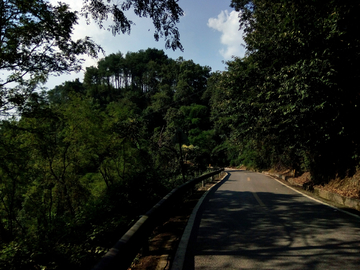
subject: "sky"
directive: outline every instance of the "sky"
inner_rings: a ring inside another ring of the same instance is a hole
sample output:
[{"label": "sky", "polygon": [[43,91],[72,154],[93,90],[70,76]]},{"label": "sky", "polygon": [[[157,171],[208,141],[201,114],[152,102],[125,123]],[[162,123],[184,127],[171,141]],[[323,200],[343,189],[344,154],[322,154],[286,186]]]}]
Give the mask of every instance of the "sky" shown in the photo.
[{"label": "sky", "polygon": [[[45,86],[49,89],[61,84],[66,81],[71,81],[79,78],[82,82],[85,68],[91,66],[96,66],[98,60],[112,53],[120,52],[124,54],[128,52],[135,52],[149,48],[154,48],[162,50],[172,59],[176,59],[181,56],[186,60],[192,60],[197,64],[211,67],[212,71],[224,71],[226,68],[225,61],[231,60],[233,56],[243,57],[245,53],[244,42],[242,39],[242,33],[239,29],[238,14],[230,6],[230,0],[179,0],[178,4],[184,10],[185,16],[181,17],[178,26],[180,34],[180,41],[185,49],[182,53],[180,50],[165,49],[165,40],[161,39],[157,42],[153,38],[154,30],[151,19],[147,18],[138,18],[133,12],[129,11],[126,15],[136,24],[132,26],[130,35],[124,34],[113,36],[111,32],[101,29],[94,23],[87,25],[84,19],[80,17],[78,23],[75,27],[73,33],[73,39],[79,39],[88,36],[90,37],[105,50],[105,55],[100,54],[99,59],[93,59],[89,57],[85,57],[85,61],[83,65],[83,71],[55,77],[51,76]],[[82,1],[76,0],[61,0],[69,5],[72,10],[81,10]],[[50,0],[55,5],[59,0]]]}]

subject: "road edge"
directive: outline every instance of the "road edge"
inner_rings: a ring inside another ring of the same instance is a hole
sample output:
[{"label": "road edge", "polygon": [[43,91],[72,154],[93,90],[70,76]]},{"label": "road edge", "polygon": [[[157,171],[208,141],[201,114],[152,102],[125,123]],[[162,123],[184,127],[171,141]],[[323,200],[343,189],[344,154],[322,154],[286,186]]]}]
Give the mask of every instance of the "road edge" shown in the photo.
[{"label": "road edge", "polygon": [[304,193],[277,179],[275,177],[268,174],[260,173],[261,174],[265,175],[274,180],[278,182],[282,185],[304,196],[312,200],[327,206],[341,212],[349,215],[358,219],[360,219],[360,216],[359,216],[343,210],[337,207],[322,201],[315,198]]},{"label": "road edge", "polygon": [[208,194],[214,187],[222,183],[222,182],[228,175],[227,171],[226,174],[215,184],[210,187],[202,196],[197,203],[192,212],[190,216],[181,238],[176,252],[173,260],[172,261],[170,269],[173,270],[183,270],[186,253],[188,245],[193,228],[194,222],[195,224],[196,217],[201,206]]}]

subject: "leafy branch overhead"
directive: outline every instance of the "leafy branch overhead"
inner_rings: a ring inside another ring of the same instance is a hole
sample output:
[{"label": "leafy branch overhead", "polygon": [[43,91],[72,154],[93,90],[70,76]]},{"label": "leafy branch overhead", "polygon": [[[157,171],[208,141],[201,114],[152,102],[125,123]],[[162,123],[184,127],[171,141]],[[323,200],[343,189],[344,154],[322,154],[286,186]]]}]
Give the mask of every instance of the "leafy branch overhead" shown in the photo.
[{"label": "leafy branch overhead", "polygon": [[180,17],[184,15],[184,13],[177,3],[177,0],[127,0],[120,3],[118,1],[106,0],[84,0],[84,3],[81,14],[86,18],[89,24],[92,18],[101,28],[105,28],[103,23],[111,16],[113,23],[107,29],[111,31],[114,35],[122,33],[130,33],[131,27],[134,23],[126,17],[125,12],[132,9],[135,14],[140,17],[148,17],[152,19],[155,30],[154,37],[157,42],[161,38],[165,38],[165,46],[168,50],[170,48],[174,50],[179,49],[183,52],[183,47],[180,42],[180,34],[176,25],[179,21]]},{"label": "leafy branch overhead", "polygon": [[[0,80],[0,113],[5,114],[13,109],[21,107],[41,82],[45,83],[49,75],[59,75],[65,72],[80,71],[83,60],[80,55],[88,55],[95,58],[104,50],[96,44],[88,36],[78,40],[73,40],[71,35],[79,17],[77,12],[71,11],[68,5],[60,2],[55,5],[50,4],[47,0],[10,0],[0,2],[0,70],[4,70],[7,77]],[[156,40],[165,37],[165,47],[183,50],[180,40],[180,35],[176,24],[184,13],[175,0],[139,1],[127,0],[120,4],[111,1],[93,0],[84,0],[81,14],[87,18],[89,23],[92,18],[103,29],[103,24],[111,15],[113,24],[108,27],[114,35],[122,33],[129,33],[133,23],[125,16],[125,11],[132,10],[138,17],[150,17],[153,21],[155,28],[154,36]]]},{"label": "leafy branch overhead", "polygon": [[[2,1],[0,10],[1,14],[1,40],[0,63],[0,69],[16,71],[23,73],[43,73],[47,74],[51,72],[59,73],[79,70],[82,61],[76,57],[81,54],[87,54],[96,57],[101,48],[92,42],[90,38],[86,37],[82,40],[72,41],[71,36],[72,30],[78,19],[76,13],[70,11],[67,5],[61,4],[57,6],[53,6],[45,1],[36,1]],[[0,86],[4,86],[4,81]]]},{"label": "leafy branch overhead", "polygon": [[46,81],[49,74],[53,74],[58,75],[65,72],[80,71],[83,60],[78,56],[86,54],[95,57],[102,51],[101,47],[97,45],[88,37],[75,41],[71,39],[71,35],[78,18],[75,12],[70,11],[68,5],[59,3],[56,7],[43,0],[31,0],[27,1],[13,0],[11,1],[1,1],[0,6],[0,69],[6,72],[7,76],[0,81],[0,111],[4,113],[22,104],[34,90],[38,84]]},{"label": "leafy branch overhead", "polygon": [[239,13],[240,27],[244,30],[247,53],[246,57],[229,62],[227,71],[217,77],[218,83],[214,85],[211,97],[213,118],[216,126],[223,127],[225,121],[230,132],[227,137],[240,145],[239,162],[249,161],[254,167],[263,169],[282,164],[298,171],[310,171],[315,181],[324,181],[330,177],[343,176],[352,171],[359,163],[358,154],[360,146],[358,125],[352,120],[360,117],[359,81],[360,7],[359,3],[334,0],[324,2],[301,0],[297,1],[281,0],[272,1],[260,0],[232,0],[232,5]]}]

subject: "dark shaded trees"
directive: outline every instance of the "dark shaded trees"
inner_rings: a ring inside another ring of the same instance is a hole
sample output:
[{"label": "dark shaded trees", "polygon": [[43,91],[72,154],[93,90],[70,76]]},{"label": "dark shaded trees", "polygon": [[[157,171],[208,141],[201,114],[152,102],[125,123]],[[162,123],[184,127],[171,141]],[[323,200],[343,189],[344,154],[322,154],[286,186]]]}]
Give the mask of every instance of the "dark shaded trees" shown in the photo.
[{"label": "dark shaded trees", "polygon": [[[221,85],[235,97],[234,115],[229,114],[231,109],[222,109],[218,116],[225,115],[233,127],[234,138],[243,139],[242,146],[252,148],[263,162],[256,167],[273,166],[281,164],[300,170],[310,170],[314,178],[320,181],[336,175],[344,175],[348,169],[352,171],[358,163],[357,154],[359,150],[358,130],[351,119],[359,116],[359,92],[357,87],[359,66],[359,26],[358,4],[340,1],[329,1],[325,4],[319,1],[260,1],[232,1],[233,7],[240,11],[240,25],[244,28],[247,56],[229,63],[229,71],[223,74]],[[220,97],[219,102],[227,100],[231,102],[230,98]],[[250,137],[253,142],[248,144]]]},{"label": "dark shaded trees", "polygon": [[[206,138],[211,137],[212,126],[209,120],[210,112],[207,108],[209,97],[204,95],[207,88],[207,81],[210,76],[210,68],[201,66],[191,61],[180,58],[176,60],[170,59],[161,50],[153,49],[148,49],[123,55],[120,53],[112,54],[99,61],[98,66],[89,68],[85,75],[84,84],[87,90],[87,95],[96,99],[105,106],[110,100],[127,100],[132,102],[136,108],[142,112],[144,123],[153,140],[161,140],[160,145],[165,145],[169,148],[173,137],[179,128],[190,138],[195,138],[190,143],[202,144],[200,148],[206,144]],[[202,165],[209,164],[211,143],[209,142],[206,147],[207,158],[203,158]],[[169,144],[165,144],[166,137]],[[202,133],[204,131],[209,133]]]},{"label": "dark shaded trees", "polygon": [[[0,121],[0,213],[3,218],[0,222],[0,267],[8,269],[24,269],[44,267],[51,269],[63,269],[71,267],[88,268],[113,244],[115,233],[120,237],[130,222],[187,177],[191,177],[209,165],[213,144],[209,109],[204,105],[207,99],[203,97],[210,68],[197,65],[191,61],[169,59],[161,50],[149,49],[135,53],[110,55],[99,62],[97,67],[88,67],[83,84],[78,80],[64,83],[47,92],[32,93],[22,107],[21,117]],[[181,92],[178,99],[174,99],[179,80],[189,85],[191,92]],[[175,138],[181,128],[181,141]]]}]

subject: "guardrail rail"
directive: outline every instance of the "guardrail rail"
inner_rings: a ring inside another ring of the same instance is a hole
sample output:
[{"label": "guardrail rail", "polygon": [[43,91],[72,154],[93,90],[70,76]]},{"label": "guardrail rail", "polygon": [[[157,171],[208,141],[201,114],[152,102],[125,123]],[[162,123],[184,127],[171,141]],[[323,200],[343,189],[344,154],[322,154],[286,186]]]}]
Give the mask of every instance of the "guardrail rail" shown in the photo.
[{"label": "guardrail rail", "polygon": [[132,226],[121,238],[103,257],[100,261],[92,270],[111,270],[115,269],[119,270],[128,268],[141,248],[143,247],[154,228],[159,225],[157,221],[161,220],[161,215],[165,214],[166,209],[172,206],[174,202],[177,202],[185,193],[193,188],[197,184],[224,171],[224,167],[213,172],[201,176],[191,180],[174,189],[169,193],[155,205]]}]

